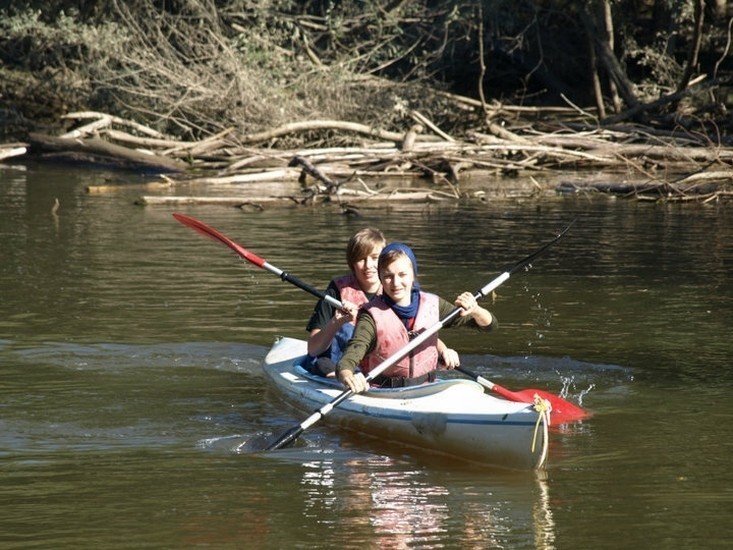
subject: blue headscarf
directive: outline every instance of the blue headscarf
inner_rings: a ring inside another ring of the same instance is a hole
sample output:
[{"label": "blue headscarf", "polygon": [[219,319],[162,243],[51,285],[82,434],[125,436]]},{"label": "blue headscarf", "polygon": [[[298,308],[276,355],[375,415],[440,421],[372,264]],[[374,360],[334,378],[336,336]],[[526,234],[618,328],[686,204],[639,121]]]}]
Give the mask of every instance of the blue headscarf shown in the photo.
[{"label": "blue headscarf", "polygon": [[[420,301],[419,298],[420,287],[416,279],[413,283],[411,291],[411,303],[407,306],[402,306],[398,305],[388,296],[386,292],[382,295],[385,302],[398,316],[404,323],[416,317]],[[415,277],[417,277],[418,271],[418,265],[414,254],[410,247],[403,243],[397,242],[393,242],[384,247],[380,254],[380,259],[389,252],[397,250],[405,254],[411,261]]]},{"label": "blue headscarf", "polygon": [[418,273],[418,267],[416,259],[414,254],[410,247],[403,243],[399,242],[393,242],[384,247],[380,253],[380,258],[388,253],[393,251],[398,250],[405,254],[410,260],[412,264],[415,277],[417,277]]}]

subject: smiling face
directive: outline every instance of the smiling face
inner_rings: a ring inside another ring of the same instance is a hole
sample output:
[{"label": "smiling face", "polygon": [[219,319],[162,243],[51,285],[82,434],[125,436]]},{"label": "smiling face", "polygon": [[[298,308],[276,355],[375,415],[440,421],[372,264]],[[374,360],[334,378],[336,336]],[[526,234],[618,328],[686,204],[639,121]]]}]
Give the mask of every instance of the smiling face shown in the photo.
[{"label": "smiling face", "polygon": [[381,284],[379,280],[377,267],[379,255],[386,244],[384,236],[378,229],[371,227],[366,227],[353,235],[348,242],[346,252],[346,260],[360,287],[366,294],[373,294],[379,292]]},{"label": "smiling face", "polygon": [[415,279],[412,262],[405,254],[400,253],[390,262],[382,266],[379,274],[383,287],[384,292],[398,305],[405,306],[409,305],[411,301],[411,291]]},{"label": "smiling face", "polygon": [[379,255],[384,245],[380,245],[372,248],[370,252],[365,256],[355,261],[351,267],[359,285],[364,292],[373,294],[380,288],[380,282],[377,268]]}]

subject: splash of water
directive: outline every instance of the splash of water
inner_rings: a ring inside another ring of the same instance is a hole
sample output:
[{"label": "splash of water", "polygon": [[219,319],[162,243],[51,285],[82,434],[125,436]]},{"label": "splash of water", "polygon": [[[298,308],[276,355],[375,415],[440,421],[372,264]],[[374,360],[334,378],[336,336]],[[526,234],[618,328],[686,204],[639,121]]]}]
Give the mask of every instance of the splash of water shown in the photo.
[{"label": "splash of water", "polygon": [[573,395],[571,392],[578,392],[574,396],[579,406],[583,406],[583,401],[586,395],[588,395],[595,387],[595,383],[590,383],[587,388],[579,390],[578,391],[575,383],[575,375],[567,376],[563,376],[556,370],[555,372],[557,373],[562,383],[562,387],[560,393],[560,397],[567,399]]}]

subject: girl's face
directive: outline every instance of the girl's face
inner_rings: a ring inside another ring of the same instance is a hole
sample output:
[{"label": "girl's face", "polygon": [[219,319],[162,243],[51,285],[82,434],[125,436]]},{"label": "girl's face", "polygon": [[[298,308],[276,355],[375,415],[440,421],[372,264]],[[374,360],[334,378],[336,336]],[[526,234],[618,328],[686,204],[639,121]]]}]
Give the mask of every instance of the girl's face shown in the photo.
[{"label": "girl's face", "polygon": [[352,270],[359,284],[363,291],[370,293],[376,292],[381,284],[377,269],[379,255],[383,247],[379,246],[373,248],[367,256],[356,261],[352,266]]},{"label": "girl's face", "polygon": [[384,292],[397,304],[403,306],[409,305],[411,301],[411,292],[414,280],[414,273],[412,263],[407,256],[399,256],[392,262],[384,267],[380,273],[380,277],[382,282]]}]

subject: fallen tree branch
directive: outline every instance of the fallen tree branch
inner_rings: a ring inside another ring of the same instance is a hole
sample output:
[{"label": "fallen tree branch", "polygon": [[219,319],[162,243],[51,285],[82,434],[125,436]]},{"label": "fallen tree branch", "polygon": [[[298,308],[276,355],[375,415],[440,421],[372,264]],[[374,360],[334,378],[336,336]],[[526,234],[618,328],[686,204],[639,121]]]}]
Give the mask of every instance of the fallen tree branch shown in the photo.
[{"label": "fallen tree branch", "polygon": [[27,144],[23,143],[12,143],[0,146],[0,160],[26,154],[27,150]]},{"label": "fallen tree branch", "polygon": [[[688,83],[688,87],[680,91],[663,96],[653,102],[645,103],[638,103],[625,111],[613,116],[606,118],[600,122],[604,126],[615,124],[635,117],[640,113],[656,109],[664,105],[675,102],[691,94],[695,91],[695,86],[705,79],[707,75],[701,75]],[[713,80],[705,83],[705,88],[713,85],[717,82]]]},{"label": "fallen tree branch", "polygon": [[105,113],[92,111],[85,111],[81,112],[75,112],[64,115],[60,118],[69,119],[79,119],[79,120],[92,118],[103,119],[108,119],[113,123],[129,127],[139,132],[152,137],[161,139],[165,137],[160,133],[146,126],[130,120],[125,119]]},{"label": "fallen tree branch", "polygon": [[[274,129],[262,132],[238,136],[238,140],[242,143],[247,144],[264,142],[293,133],[326,129],[347,131],[365,135],[372,138],[385,140],[400,144],[404,135],[400,133],[387,131],[371,127],[363,124],[343,121],[323,120],[297,122],[286,124]],[[435,141],[439,139],[432,136],[422,136],[420,139],[427,141]]]},{"label": "fallen tree branch", "polygon": [[84,160],[99,163],[109,163],[127,167],[133,167],[164,172],[184,172],[188,166],[181,161],[153,154],[144,153],[114,144],[97,138],[93,138],[84,140],[63,138],[34,133],[30,133],[31,150],[42,154],[49,153],[58,155],[74,154],[81,155]]},{"label": "fallen tree branch", "polygon": [[59,136],[61,138],[67,138],[74,139],[98,132],[99,130],[108,126],[112,123],[111,116],[105,115],[93,122],[80,127]]}]

